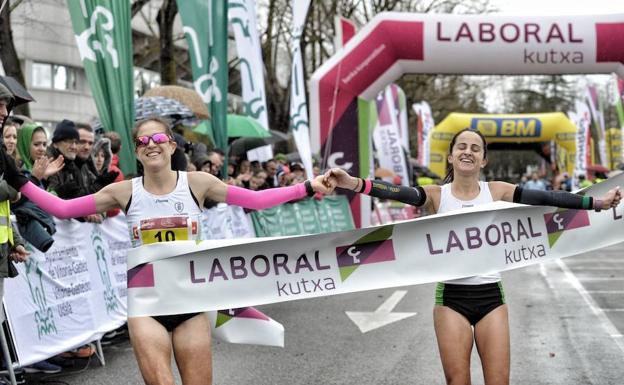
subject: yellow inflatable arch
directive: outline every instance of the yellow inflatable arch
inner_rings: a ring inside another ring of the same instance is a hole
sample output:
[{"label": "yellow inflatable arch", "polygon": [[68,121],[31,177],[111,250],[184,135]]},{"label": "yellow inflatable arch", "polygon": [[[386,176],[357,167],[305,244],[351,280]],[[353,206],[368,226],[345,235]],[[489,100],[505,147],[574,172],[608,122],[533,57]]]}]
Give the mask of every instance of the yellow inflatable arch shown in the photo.
[{"label": "yellow inflatable arch", "polygon": [[565,153],[565,158],[561,160],[566,171],[572,175],[575,163],[576,145],[575,141],[577,128],[561,111],[553,113],[521,114],[481,114],[451,113],[433,129],[430,135],[430,161],[429,168],[438,175],[444,176],[446,172],[448,149],[449,144],[453,136],[459,131],[465,128],[478,129],[486,138],[488,143],[525,143],[555,141],[559,152]]}]

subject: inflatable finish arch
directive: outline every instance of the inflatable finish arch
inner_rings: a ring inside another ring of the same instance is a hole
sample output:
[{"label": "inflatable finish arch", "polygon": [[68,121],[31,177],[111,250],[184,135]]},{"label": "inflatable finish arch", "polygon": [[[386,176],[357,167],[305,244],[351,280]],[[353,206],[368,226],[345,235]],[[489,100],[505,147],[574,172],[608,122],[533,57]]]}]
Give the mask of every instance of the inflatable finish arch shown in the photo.
[{"label": "inflatable finish arch", "polygon": [[555,113],[523,114],[502,115],[498,114],[475,114],[451,113],[432,130],[430,145],[430,170],[443,177],[446,172],[447,158],[449,142],[456,133],[462,129],[467,128],[477,129],[486,137],[488,144],[495,143],[524,143],[554,141],[559,146],[565,149],[567,172],[572,176],[575,165],[577,127],[562,112]]},{"label": "inflatable finish arch", "polygon": [[[357,136],[367,129],[361,122],[362,111],[358,108],[358,98],[371,100],[388,84],[406,73],[481,74],[579,74],[615,72],[624,77],[624,14],[567,16],[463,15],[434,14],[380,13],[340,50],[313,74],[310,87],[311,142],[313,151],[321,153],[331,166],[343,166],[353,175],[368,176],[369,165],[362,154],[368,155],[368,149],[363,149]],[[356,223],[360,225],[359,197],[352,198],[352,209]]]}]

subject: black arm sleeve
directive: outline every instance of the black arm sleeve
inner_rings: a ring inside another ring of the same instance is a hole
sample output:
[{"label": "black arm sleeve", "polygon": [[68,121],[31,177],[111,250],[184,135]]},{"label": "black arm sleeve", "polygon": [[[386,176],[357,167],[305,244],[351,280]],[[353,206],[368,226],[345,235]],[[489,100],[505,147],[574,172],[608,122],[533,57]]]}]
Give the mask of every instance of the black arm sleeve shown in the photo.
[{"label": "black arm sleeve", "polygon": [[523,189],[519,187],[516,187],[513,198],[513,203],[520,203],[530,205],[539,205],[550,206],[573,209],[589,209],[593,208],[593,198],[591,197],[578,195],[563,191],[544,191]]},{"label": "black arm sleeve", "polygon": [[7,183],[17,191],[19,191],[23,185],[25,185],[29,181],[27,177],[22,174],[18,169],[13,158],[10,157],[6,152],[4,145],[0,145],[0,162],[2,166],[3,179],[7,180]]},{"label": "black arm sleeve", "polygon": [[426,200],[426,194],[423,188],[419,186],[415,187],[397,186],[383,181],[376,180],[370,181],[371,185],[371,189],[368,195],[382,199],[391,199],[415,206],[421,206],[425,204]]}]

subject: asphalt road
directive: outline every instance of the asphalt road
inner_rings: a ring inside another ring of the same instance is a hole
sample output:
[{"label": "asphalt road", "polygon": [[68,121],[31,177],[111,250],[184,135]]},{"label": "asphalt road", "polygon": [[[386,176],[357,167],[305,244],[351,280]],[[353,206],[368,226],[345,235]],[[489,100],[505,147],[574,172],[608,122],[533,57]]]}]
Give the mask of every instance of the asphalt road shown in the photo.
[{"label": "asphalt road", "polygon": [[[260,307],[262,311],[283,324],[286,330],[286,348],[275,348],[214,343],[214,384],[290,385],[295,384],[444,384],[432,323],[434,285],[419,285],[400,289],[408,291],[393,311],[400,312],[417,312],[413,316],[363,334],[346,315],[344,311],[373,311],[396,292],[395,288]],[[512,384],[604,384],[621,385],[624,381],[624,243],[592,253],[580,255],[560,261],[505,273],[503,281],[510,312],[512,355]],[[86,363],[80,362],[53,379],[77,385],[142,384],[141,378],[128,341],[123,339],[105,349],[106,367],[92,360],[86,370],[73,374],[68,370],[77,370]],[[479,358],[474,351],[472,363],[473,384],[483,384]],[[33,376],[28,383],[36,383],[42,376]]]}]

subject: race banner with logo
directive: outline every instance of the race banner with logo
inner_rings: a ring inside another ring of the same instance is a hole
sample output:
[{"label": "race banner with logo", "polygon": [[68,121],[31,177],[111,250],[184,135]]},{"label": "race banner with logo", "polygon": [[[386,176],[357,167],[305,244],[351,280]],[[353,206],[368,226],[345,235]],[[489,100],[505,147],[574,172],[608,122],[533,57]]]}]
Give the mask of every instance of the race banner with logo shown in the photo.
[{"label": "race banner with logo", "polygon": [[310,138],[308,114],[303,62],[301,50],[301,39],[310,2],[310,0],[292,0],[291,4],[293,15],[293,19],[291,29],[291,53],[292,57],[291,76],[290,111],[290,129],[293,135],[297,149],[308,178],[313,177],[312,156],[312,152],[310,142]]},{"label": "race banner with logo", "polygon": [[[177,0],[178,7],[189,50],[195,89],[209,109],[211,117],[211,125],[213,132],[215,145],[226,152],[228,144],[226,116],[227,112],[228,78],[227,44],[228,34],[228,2],[219,0]],[[227,166],[227,156],[224,162],[224,171]]]},{"label": "race banner with logo", "polygon": [[[128,257],[129,274],[142,276],[135,284],[129,284],[129,313],[134,316],[174,314],[281,302],[368,290],[441,281],[514,269],[591,251],[624,241],[624,205],[601,212],[559,209],[551,207],[519,205],[505,202],[496,202],[451,213],[446,213],[395,224],[335,233],[235,242],[229,240],[196,242],[180,242],[149,245],[130,251]],[[601,196],[609,189],[624,183],[624,174],[588,188],[586,195]]]},{"label": "race banner with logo", "polygon": [[338,195],[336,196],[327,196],[320,200],[308,198],[291,204],[285,204],[264,210],[254,211],[250,215],[257,237],[269,237],[299,235],[352,230],[354,226],[348,202],[345,196]]},{"label": "race banner with logo", "polygon": [[[621,143],[624,143],[624,79],[621,78],[614,74],[614,103],[616,110],[621,133]],[[620,160],[621,163],[624,163],[624,145],[621,149]]]},{"label": "race banner with logo", "polygon": [[[395,99],[390,85],[382,92],[377,96],[376,103],[378,115],[377,124],[373,132],[373,141],[377,158],[379,162],[379,166],[391,171],[401,178],[401,184],[405,186],[410,186],[410,180],[401,138],[399,122],[396,112]],[[388,181],[393,182],[391,177]]]},{"label": "race banner with logo", "polygon": [[409,133],[408,119],[407,108],[407,102],[405,92],[398,85],[393,83],[389,87],[391,91],[394,103],[396,117],[398,124],[400,137],[402,146],[406,154],[410,154]]},{"label": "race banner with logo", "polygon": [[17,278],[5,280],[6,292],[4,298],[7,315],[20,364],[26,365],[41,361],[99,338],[105,333],[126,323],[126,253],[130,243],[126,224],[122,218],[107,219],[101,226],[69,220],[57,220],[54,245],[44,254],[27,245],[30,254],[27,262],[16,265],[19,272]]},{"label": "race banner with logo", "polygon": [[210,209],[202,211],[201,222],[202,239],[244,238],[253,238],[256,236],[253,229],[250,218],[246,215],[243,208],[222,203]]},{"label": "race banner with logo", "polygon": [[604,165],[608,165],[606,160],[607,156],[606,141],[606,129],[605,125],[601,99],[597,87],[594,85],[587,85],[586,96],[592,116],[593,124],[598,142],[597,146],[600,159],[597,163]]},{"label": "race banner with logo", "polygon": [[134,126],[134,86],[133,75],[132,34],[130,18],[130,2],[106,0],[67,1],[78,48],[96,106],[100,120],[105,130],[118,132],[123,144],[120,151],[120,166],[125,174],[136,173],[136,163],[133,151],[134,145],[129,128]]},{"label": "race banner with logo", "polygon": [[430,134],[435,127],[435,122],[434,122],[430,106],[426,101],[421,101],[423,102],[413,104],[413,108],[418,118],[418,161],[422,166],[429,167],[430,159]]},{"label": "race banner with logo", "polygon": [[570,114],[570,119],[574,122],[577,127],[576,145],[576,163],[574,175],[574,179],[577,180],[579,175],[586,175],[588,165],[591,164],[591,149],[590,145],[591,135],[590,127],[591,123],[591,114],[589,108],[585,102],[579,101],[575,101],[576,111],[572,114]]},{"label": "race banner with logo", "polygon": [[[244,109],[244,115],[248,116],[257,121],[267,131],[269,127],[264,82],[264,68],[256,20],[256,2],[252,0],[228,0],[228,18],[234,32],[239,60],[239,67],[241,76],[242,94]],[[254,154],[248,160],[267,161],[273,157],[272,145],[268,145],[250,150]]]}]

